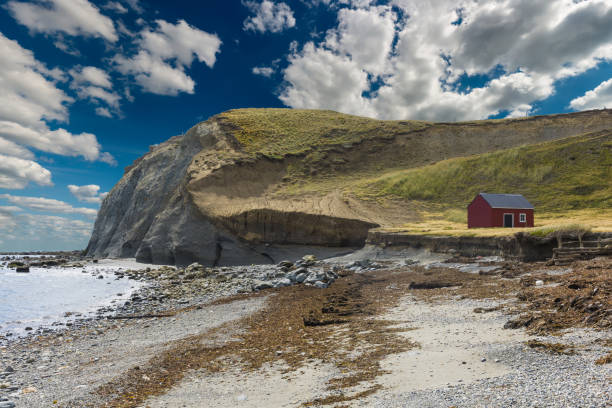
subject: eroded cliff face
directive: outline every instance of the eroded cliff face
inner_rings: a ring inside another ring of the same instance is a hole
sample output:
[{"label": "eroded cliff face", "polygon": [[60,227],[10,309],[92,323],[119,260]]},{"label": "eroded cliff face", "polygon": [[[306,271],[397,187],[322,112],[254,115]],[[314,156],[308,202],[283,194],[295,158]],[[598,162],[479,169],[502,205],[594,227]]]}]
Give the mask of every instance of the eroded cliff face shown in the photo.
[{"label": "eroded cliff face", "polygon": [[[385,169],[415,167],[452,157],[481,153],[528,143],[534,143],[612,127],[612,115],[606,111],[601,113],[581,113],[515,121],[487,121],[458,124],[426,124],[417,129],[355,143],[328,146],[324,149],[312,145],[306,153],[271,156],[250,152],[235,136],[236,126],[217,116],[197,125],[186,133],[154,147],[127,169],[122,178],[103,201],[87,251],[87,255],[99,257],[134,257],[143,262],[184,265],[196,261],[206,265],[232,265],[275,262],[283,258],[307,253],[332,254],[364,243],[371,227],[400,225],[410,219],[412,213],[392,204],[358,199],[343,192],[343,182],[348,178]],[[325,187],[320,189],[291,189],[299,178],[307,178]]]},{"label": "eroded cliff face", "polygon": [[[157,146],[127,169],[123,177],[106,197],[99,212],[87,250],[87,255],[99,257],[133,257],[142,262],[185,265],[195,261],[208,265],[233,265],[275,262],[282,257],[312,252],[329,255],[345,251],[345,246],[359,246],[365,239],[368,229],[377,225],[355,219],[292,213],[268,213],[264,210],[243,212],[236,208],[225,217],[218,215],[228,210],[222,204],[232,195],[255,196],[262,191],[250,190],[239,180],[222,180],[222,184],[228,187],[223,199],[216,203],[217,212],[195,204],[194,197],[188,187],[192,179],[191,165],[198,167],[199,181],[204,173],[209,178],[217,181],[224,167],[240,166],[245,157],[232,146],[236,144],[230,134],[220,128],[216,121],[198,124],[183,136],[175,137]],[[209,197],[213,200],[219,192],[211,188]],[[250,174],[256,179],[258,172],[254,169]],[[206,185],[200,187],[206,195]],[[203,156],[210,158],[205,163]]]}]

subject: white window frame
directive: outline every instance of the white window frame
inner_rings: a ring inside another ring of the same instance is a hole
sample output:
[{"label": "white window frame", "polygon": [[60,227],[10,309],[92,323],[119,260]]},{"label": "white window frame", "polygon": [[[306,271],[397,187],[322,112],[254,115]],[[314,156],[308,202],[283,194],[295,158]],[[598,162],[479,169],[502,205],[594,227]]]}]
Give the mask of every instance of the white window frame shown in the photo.
[{"label": "white window frame", "polygon": [[528,222],[526,220],[526,213],[520,213],[519,216],[519,222],[524,223]]}]

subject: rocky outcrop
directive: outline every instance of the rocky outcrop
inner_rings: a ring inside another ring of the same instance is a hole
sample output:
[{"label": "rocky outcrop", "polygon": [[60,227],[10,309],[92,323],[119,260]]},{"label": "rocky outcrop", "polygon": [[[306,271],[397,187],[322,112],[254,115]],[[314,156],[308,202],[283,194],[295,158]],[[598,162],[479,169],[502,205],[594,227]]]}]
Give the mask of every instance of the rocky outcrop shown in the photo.
[{"label": "rocky outcrop", "polygon": [[[357,177],[364,172],[370,175],[382,169],[415,167],[447,158],[495,150],[500,148],[555,139],[582,132],[603,129],[612,125],[612,115],[608,111],[515,120],[471,122],[463,124],[411,124],[402,132],[403,122],[397,122],[393,133],[374,137],[364,134],[358,142],[345,143],[336,130],[327,140],[325,134],[299,153],[282,151],[282,133],[273,140],[281,146],[280,153],[264,154],[247,145],[248,137],[237,138],[236,132],[244,130],[220,115],[198,124],[185,134],[153,147],[126,170],[123,177],[104,199],[86,253],[96,257],[135,257],[142,262],[185,265],[195,262],[208,266],[275,262],[312,253],[320,257],[340,252],[364,244],[369,228],[404,222],[411,214],[388,203],[382,205],[373,200],[361,200],[343,193],[343,180],[348,177]],[[295,124],[308,128],[309,122]]]}]

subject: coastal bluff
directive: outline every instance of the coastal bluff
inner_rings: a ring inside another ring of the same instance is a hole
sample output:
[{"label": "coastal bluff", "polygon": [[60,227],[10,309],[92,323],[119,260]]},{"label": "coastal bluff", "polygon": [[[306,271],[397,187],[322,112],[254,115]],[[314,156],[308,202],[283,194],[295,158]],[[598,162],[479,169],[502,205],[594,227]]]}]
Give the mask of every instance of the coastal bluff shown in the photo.
[{"label": "coastal bluff", "polygon": [[86,253],[95,257],[134,257],[141,262],[184,265],[197,261],[204,265],[239,265],[277,262],[286,257],[308,253],[331,254],[363,245],[371,228],[400,225],[415,218],[416,210],[396,200],[371,200],[358,186],[360,180],[379,176],[388,171],[423,167],[446,159],[496,151],[523,145],[544,142],[612,128],[612,111],[605,110],[515,119],[477,121],[457,123],[436,123],[417,121],[383,121],[341,114],[329,111],[278,109],[240,109],[222,113],[196,125],[186,133],[155,146],[130,166],[102,203]]}]

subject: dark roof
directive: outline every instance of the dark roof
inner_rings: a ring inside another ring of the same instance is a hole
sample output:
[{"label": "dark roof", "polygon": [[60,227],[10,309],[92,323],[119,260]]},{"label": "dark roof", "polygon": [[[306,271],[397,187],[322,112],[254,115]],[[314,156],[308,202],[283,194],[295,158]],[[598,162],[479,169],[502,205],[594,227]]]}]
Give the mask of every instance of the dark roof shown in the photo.
[{"label": "dark roof", "polygon": [[528,202],[526,198],[519,194],[499,194],[479,193],[488,203],[492,208],[498,208],[521,209],[534,209],[534,206]]}]

